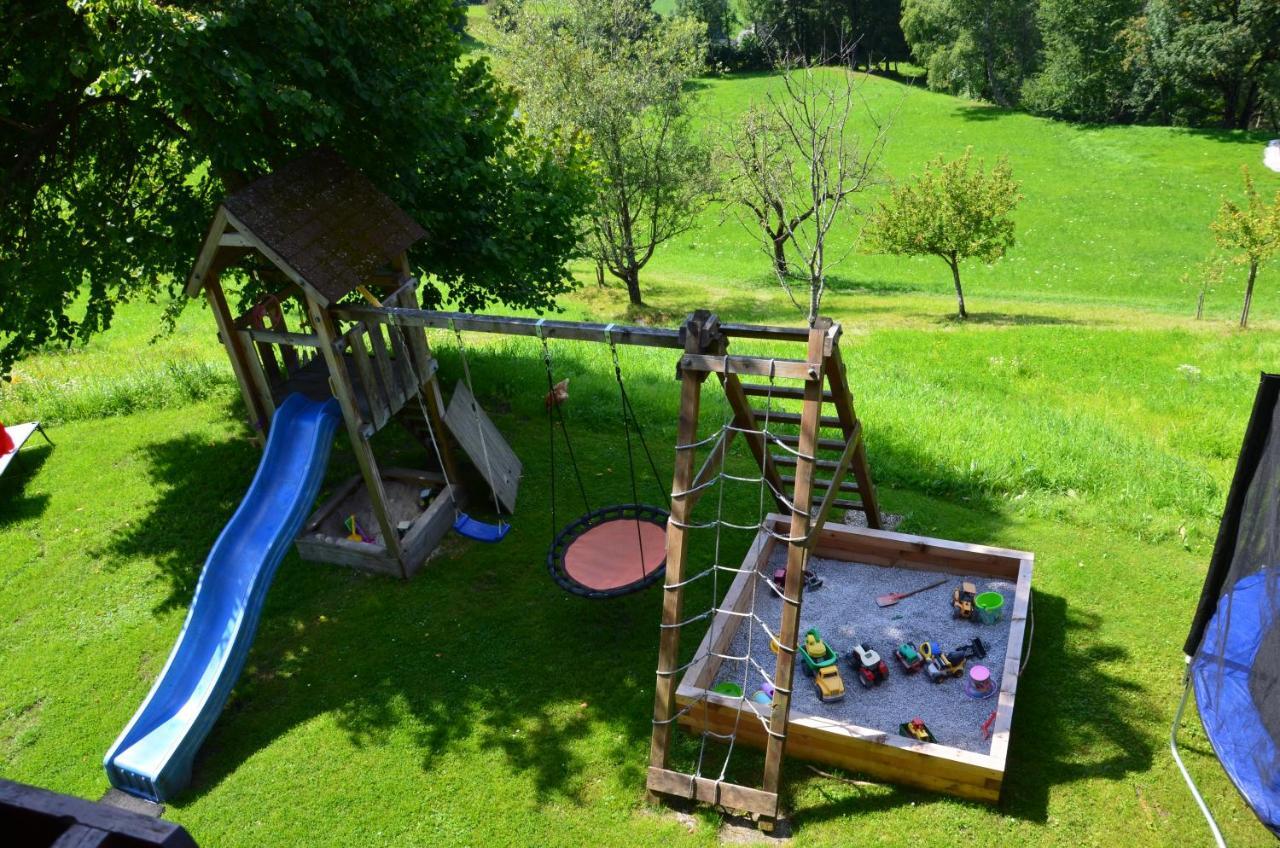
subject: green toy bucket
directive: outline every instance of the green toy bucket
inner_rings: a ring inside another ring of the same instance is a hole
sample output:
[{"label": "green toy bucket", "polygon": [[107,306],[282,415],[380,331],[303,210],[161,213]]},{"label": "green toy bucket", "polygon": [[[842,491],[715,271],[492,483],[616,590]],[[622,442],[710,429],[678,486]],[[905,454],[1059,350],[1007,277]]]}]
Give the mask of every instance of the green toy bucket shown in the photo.
[{"label": "green toy bucket", "polygon": [[996,624],[1001,618],[1004,599],[1000,593],[988,591],[978,594],[974,600],[974,604],[977,609],[982,624]]}]

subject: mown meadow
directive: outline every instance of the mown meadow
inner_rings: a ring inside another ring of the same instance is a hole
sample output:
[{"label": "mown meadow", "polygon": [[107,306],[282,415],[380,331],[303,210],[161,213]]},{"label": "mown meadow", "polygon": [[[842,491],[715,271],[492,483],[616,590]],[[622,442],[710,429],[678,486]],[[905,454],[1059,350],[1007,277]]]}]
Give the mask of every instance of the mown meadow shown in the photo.
[{"label": "mown meadow", "polygon": [[[1245,134],[1066,126],[928,92],[904,82],[870,77],[863,88],[873,109],[894,119],[885,170],[903,178],[937,154],[1007,155],[1026,196],[1018,212],[1018,246],[995,267],[966,269],[971,320],[955,321],[950,281],[942,261],[861,255],[848,228],[849,257],[835,270],[825,312],[844,324],[844,352],[883,505],[911,532],[1034,551],[1036,624],[1029,668],[1020,686],[1005,798],[995,809],[910,790],[816,775],[798,761],[786,767],[796,844],[954,845],[969,840],[1015,845],[1167,845],[1200,842],[1207,833],[1167,753],[1167,732],[1181,684],[1182,649],[1259,372],[1277,368],[1280,290],[1263,274],[1249,331],[1234,328],[1239,290],[1210,291],[1204,320],[1193,320],[1197,288],[1182,279],[1211,247],[1207,228],[1222,194],[1238,191],[1240,165],[1258,160],[1260,140]],[[497,547],[450,539],[417,580],[403,584],[288,558],[276,579],[246,673],[198,759],[192,788],[167,808],[206,845],[715,844],[721,819],[705,810],[683,818],[643,803],[660,593],[595,604],[563,595],[543,570],[551,523],[540,354],[532,342],[473,337],[470,355],[479,396],[526,465],[514,532]],[[47,351],[22,362],[0,394],[0,420],[44,419],[57,446],[30,445],[0,483],[0,774],[94,799],[106,788],[100,758],[151,686],[179,629],[205,554],[249,482],[258,458],[207,310],[192,303],[174,333],[158,337],[160,306],[127,305],[112,330],[83,348]],[[598,289],[584,264],[581,289],[563,301],[565,317],[670,324],[700,306],[731,320],[793,324],[800,320],[739,222],[713,206],[696,230],[662,248],[642,277],[648,307],[629,310],[621,288]],[[559,373],[571,377],[570,425],[590,491],[602,501],[630,495],[608,350],[563,344],[555,348]],[[669,354],[625,349],[622,366],[661,471],[671,467],[677,393]],[[1234,844],[1271,844],[1223,776],[1193,721],[1183,737],[1194,769]],[[751,75],[703,80],[699,110],[707,125],[729,121],[776,81]],[[379,451],[408,466],[423,452],[394,427],[379,435]],[[461,375],[456,347],[436,337],[446,387]],[[355,472],[340,438],[329,472],[330,485]],[[756,494],[741,491],[725,507],[754,516]],[[747,539],[732,538],[724,556],[740,556]],[[707,391],[708,426],[722,409]]]}]

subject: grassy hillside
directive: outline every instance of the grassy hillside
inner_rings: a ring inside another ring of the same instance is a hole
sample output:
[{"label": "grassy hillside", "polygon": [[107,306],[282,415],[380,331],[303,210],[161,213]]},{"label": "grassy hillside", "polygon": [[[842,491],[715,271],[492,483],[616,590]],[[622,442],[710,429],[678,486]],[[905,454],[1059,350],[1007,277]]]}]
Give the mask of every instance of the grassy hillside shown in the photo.
[{"label": "grassy hillside", "polygon": [[[820,778],[793,761],[787,774],[798,845],[951,845],[975,839],[1011,845],[1109,845],[1122,828],[1133,846],[1200,841],[1204,828],[1163,746],[1179,685],[1183,642],[1259,371],[1278,367],[1280,298],[1263,276],[1253,331],[1232,328],[1237,292],[1215,292],[1207,321],[1191,321],[1194,297],[1177,279],[1209,246],[1205,223],[1260,147],[1248,138],[1140,128],[1075,129],[873,79],[866,90],[879,109],[897,111],[886,167],[901,177],[936,153],[1008,154],[1024,188],[1019,247],[994,269],[969,271],[972,321],[957,323],[943,263],[856,256],[839,270],[827,310],[845,324],[845,354],[885,509],[905,515],[904,530],[1036,552],[1036,642],[1019,692],[1006,797],[998,810],[896,788]],[[450,540],[418,579],[405,585],[288,557],[272,590],[246,674],[197,761],[194,785],[167,813],[208,845],[603,844],[716,844],[719,818],[703,811],[685,822],[642,803],[660,600],[656,591],[603,605],[565,597],[542,567],[551,522],[538,350],[526,342],[475,338],[472,362],[480,397],[527,467],[513,533],[497,547]],[[258,462],[207,311],[193,305],[173,335],[149,345],[159,310],[140,304],[123,309],[118,326],[85,349],[43,354],[20,364],[18,382],[0,389],[0,420],[44,417],[58,446],[28,448],[0,483],[0,774],[93,798],[105,788],[100,758],[149,688],[179,629],[204,556],[247,485]],[[618,289],[587,286],[564,302],[567,317],[668,322],[701,305],[736,320],[795,323],[798,318],[737,223],[709,210],[699,230],[663,249],[643,277],[650,306],[637,316]],[[557,345],[558,371],[572,378],[571,424],[590,488],[602,500],[628,496],[607,351]],[[670,468],[676,398],[669,355],[626,349],[622,366],[661,468]],[[1190,759],[1235,845],[1272,845],[1215,766],[1202,733],[1188,725]],[[730,117],[773,83],[763,76],[706,81],[702,111],[708,123]],[[395,429],[377,437],[389,463],[413,465],[422,455]],[[445,385],[461,374],[456,349],[438,337]],[[329,484],[355,471],[340,437]],[[756,501],[741,492],[728,505],[749,520]],[[730,540],[726,558],[741,556],[746,540]]]}]

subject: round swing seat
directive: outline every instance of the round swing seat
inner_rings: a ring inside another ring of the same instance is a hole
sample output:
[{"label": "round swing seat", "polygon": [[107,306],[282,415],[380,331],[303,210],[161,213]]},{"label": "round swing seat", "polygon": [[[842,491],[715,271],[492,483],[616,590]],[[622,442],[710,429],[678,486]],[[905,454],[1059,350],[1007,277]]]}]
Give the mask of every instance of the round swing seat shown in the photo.
[{"label": "round swing seat", "polygon": [[548,552],[547,565],[552,578],[567,592],[590,599],[612,598],[638,591],[658,581],[665,574],[666,530],[669,513],[661,508],[643,504],[622,504],[604,507],[583,515],[562,529],[556,536]]}]

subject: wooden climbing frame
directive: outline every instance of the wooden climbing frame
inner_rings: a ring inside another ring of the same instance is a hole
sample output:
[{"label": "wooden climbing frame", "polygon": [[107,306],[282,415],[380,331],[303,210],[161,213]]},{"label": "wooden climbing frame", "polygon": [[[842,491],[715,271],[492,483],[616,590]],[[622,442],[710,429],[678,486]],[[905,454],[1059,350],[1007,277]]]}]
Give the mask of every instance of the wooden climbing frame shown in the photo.
[{"label": "wooden climbing frame", "polygon": [[[797,331],[789,331],[791,340],[805,340],[805,358],[789,360],[727,355],[728,336],[709,313],[692,316],[684,332],[685,352],[680,361],[681,394],[671,515],[668,534],[662,622],[647,786],[654,796],[678,796],[755,815],[763,829],[771,829],[778,816],[780,780],[790,712],[790,696],[803,595],[803,571],[817,534],[835,506],[865,510],[869,527],[880,528],[880,514],[867,465],[861,426],[855,414],[839,348],[840,326],[824,319],[797,339]],[[776,636],[779,642],[762,785],[750,787],[672,770],[669,762],[672,728],[679,716],[676,695],[687,566],[693,509],[738,433],[742,433],[777,503],[790,517],[783,611]],[[695,474],[701,387],[711,373],[717,374],[731,409],[733,422],[709,448],[701,469]],[[796,424],[798,433],[786,440],[795,450],[778,456],[771,450],[773,434],[765,434],[765,418],[771,424]],[[774,412],[771,406],[774,399],[800,401],[800,413]],[[749,405],[749,397],[768,397],[770,408],[763,411]],[[769,378],[767,384],[741,382],[746,375]],[[778,465],[794,465],[794,476],[780,475]],[[838,460],[819,459],[821,450],[838,452]],[[823,438],[822,430],[839,431],[840,438]],[[831,471],[830,478],[816,478],[817,470]],[[858,494],[857,502],[844,499],[845,494]],[[835,415],[824,416],[824,407],[831,407]]]}]

